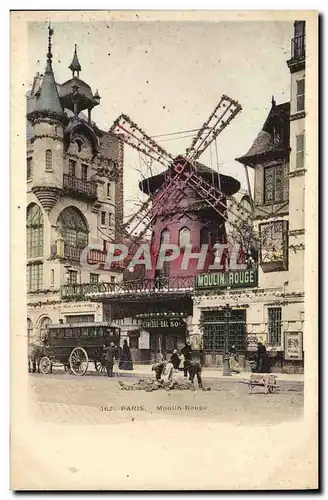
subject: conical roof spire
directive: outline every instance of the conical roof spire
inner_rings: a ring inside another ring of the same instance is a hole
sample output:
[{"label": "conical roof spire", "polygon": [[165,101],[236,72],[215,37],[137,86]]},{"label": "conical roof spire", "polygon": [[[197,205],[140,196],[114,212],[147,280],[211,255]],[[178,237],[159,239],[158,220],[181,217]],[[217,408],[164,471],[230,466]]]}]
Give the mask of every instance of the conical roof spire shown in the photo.
[{"label": "conical roof spire", "polygon": [[75,76],[75,72],[77,72],[77,76],[79,79],[79,72],[81,71],[81,67],[77,54],[77,46],[75,43],[75,48],[74,52],[73,59],[69,67],[73,74],[73,78]]},{"label": "conical roof spire", "polygon": [[55,80],[52,68],[51,38],[54,32],[49,23],[48,32],[49,30],[48,44],[47,63],[45,72],[42,83],[40,89],[40,95],[37,101],[36,105],[35,110],[39,111],[57,113],[63,113],[62,107],[60,103],[59,97]]}]

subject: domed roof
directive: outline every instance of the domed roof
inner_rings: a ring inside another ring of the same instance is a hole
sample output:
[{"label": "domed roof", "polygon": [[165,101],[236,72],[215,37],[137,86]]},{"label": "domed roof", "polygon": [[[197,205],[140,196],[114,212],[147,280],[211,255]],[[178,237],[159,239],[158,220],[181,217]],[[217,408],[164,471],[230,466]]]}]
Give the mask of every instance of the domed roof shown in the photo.
[{"label": "domed roof", "polygon": [[82,80],[74,76],[74,77],[62,84],[60,90],[59,94],[60,98],[76,93],[76,91],[80,94],[84,96],[93,101],[93,95],[90,86]]},{"label": "domed roof", "polygon": [[92,91],[89,85],[82,80],[75,76],[74,77],[62,84],[59,91],[59,96],[62,106],[75,112],[78,114],[85,109],[91,109],[95,106],[99,104],[99,98],[93,96]]}]

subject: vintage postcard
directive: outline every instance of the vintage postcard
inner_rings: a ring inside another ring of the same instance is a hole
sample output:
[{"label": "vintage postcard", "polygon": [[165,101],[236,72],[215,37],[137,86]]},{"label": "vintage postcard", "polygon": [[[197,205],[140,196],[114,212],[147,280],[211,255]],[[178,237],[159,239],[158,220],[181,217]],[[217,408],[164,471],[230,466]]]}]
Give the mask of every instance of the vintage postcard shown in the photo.
[{"label": "vintage postcard", "polygon": [[309,490],[318,489],[317,308],[317,224],[318,14],[313,11],[150,11],[38,11],[11,12],[11,315],[11,489],[16,490]]}]

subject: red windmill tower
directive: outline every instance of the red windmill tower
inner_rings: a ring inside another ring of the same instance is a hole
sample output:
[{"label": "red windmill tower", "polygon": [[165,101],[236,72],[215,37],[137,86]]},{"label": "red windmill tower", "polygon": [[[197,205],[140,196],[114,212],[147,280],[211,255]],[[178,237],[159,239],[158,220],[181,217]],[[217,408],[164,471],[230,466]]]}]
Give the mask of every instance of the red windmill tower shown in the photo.
[{"label": "red windmill tower", "polygon": [[[159,274],[167,277],[186,276],[193,276],[199,272],[204,272],[213,261],[213,255],[209,252],[201,269],[197,269],[198,259],[191,259],[186,269],[181,269],[182,260],[185,246],[190,244],[193,252],[199,252],[203,243],[212,246],[216,243],[226,243],[226,234],[225,223],[229,218],[229,210],[234,213],[233,221],[238,222],[240,212],[233,196],[240,188],[240,183],[232,177],[219,174],[197,161],[203,153],[241,110],[241,105],[224,94],[208,120],[204,123],[184,155],[172,156],[160,146],[127,116],[122,114],[114,123],[110,131],[123,141],[166,168],[163,172],[142,181],[139,186],[142,191],[149,196],[138,211],[122,227],[124,239],[130,243],[131,248],[142,241],[147,232],[151,229],[152,269],[146,272],[146,278],[156,278]],[[155,267],[161,243],[177,244],[181,249],[180,255],[162,269],[156,271]]]}]

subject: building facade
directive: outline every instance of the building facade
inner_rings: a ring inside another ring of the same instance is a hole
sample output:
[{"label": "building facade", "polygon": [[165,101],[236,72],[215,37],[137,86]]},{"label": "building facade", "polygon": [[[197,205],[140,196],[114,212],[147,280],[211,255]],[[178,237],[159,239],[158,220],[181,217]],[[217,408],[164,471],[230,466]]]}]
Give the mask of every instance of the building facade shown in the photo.
[{"label": "building facade", "polygon": [[256,234],[258,242],[258,258],[257,275],[252,286],[245,278],[242,288],[232,282],[230,289],[218,290],[217,285],[209,285],[207,293],[194,295],[193,332],[207,354],[207,363],[221,362],[225,350],[224,339],[228,329],[228,350],[233,343],[239,351],[241,364],[251,357],[259,340],[265,345],[270,357],[272,370],[303,371],[304,365],[303,338],[304,310],[304,195],[306,168],[305,159],[305,21],[295,21],[294,34],[291,45],[291,57],[287,62],[290,72],[290,102],[277,105],[273,99],[268,117],[250,149],[245,155],[237,160],[249,168],[254,168],[254,189],[252,229]]},{"label": "building facade", "polygon": [[[247,214],[244,220],[234,218],[232,209],[228,211],[230,219],[224,226],[228,241],[241,241],[247,258],[243,268],[237,268],[230,262],[220,270],[200,273],[194,264],[188,273],[180,273],[179,268],[172,265],[161,276],[149,275],[127,280],[116,284],[109,283],[91,292],[87,284],[83,289],[84,298],[102,306],[108,317],[121,325],[122,339],[128,338],[135,361],[152,362],[159,351],[169,356],[175,348],[180,349],[188,337],[192,341],[193,349],[203,349],[205,364],[221,366],[224,358],[234,344],[241,367],[247,369],[248,361],[253,358],[259,341],[266,345],[272,371],[303,371],[304,364],[303,341],[304,307],[304,185],[306,176],[304,87],[305,69],[305,22],[297,21],[294,26],[291,57],[287,62],[290,72],[290,101],[278,105],[273,98],[268,116],[248,152],[236,160],[247,169],[254,169],[254,186],[245,193],[234,193],[239,211]],[[180,207],[176,222],[165,223],[165,217],[154,222],[153,246],[167,241],[173,223],[174,243],[191,242],[199,246],[201,226],[198,212]],[[190,238],[188,223],[192,225],[195,234]],[[241,225],[235,229],[237,219]]]},{"label": "building facade", "polygon": [[[52,31],[50,27],[45,75],[37,74],[27,98],[27,209],[26,230],[27,252],[27,327],[29,340],[44,336],[48,323],[103,321],[102,306],[86,300],[62,300],[64,287],[80,283],[119,282],[122,278],[122,270],[116,268],[104,269],[106,243],[119,239],[119,229],[122,223],[123,211],[123,146],[117,138],[99,129],[92,120],[92,109],[100,104],[100,97],[97,90],[94,94],[89,85],[80,79],[81,67],[75,47],[72,63],[69,67],[73,76],[61,85],[56,81],[52,65]],[[81,265],[80,259],[83,249],[89,244],[98,245],[90,254],[88,264],[101,263],[94,272],[90,265]]]}]

